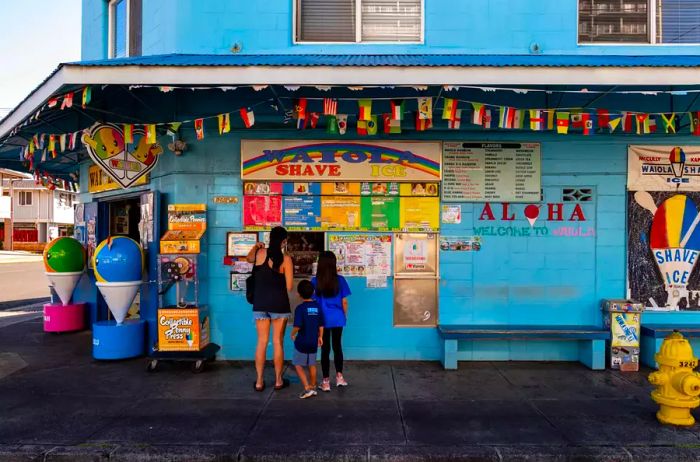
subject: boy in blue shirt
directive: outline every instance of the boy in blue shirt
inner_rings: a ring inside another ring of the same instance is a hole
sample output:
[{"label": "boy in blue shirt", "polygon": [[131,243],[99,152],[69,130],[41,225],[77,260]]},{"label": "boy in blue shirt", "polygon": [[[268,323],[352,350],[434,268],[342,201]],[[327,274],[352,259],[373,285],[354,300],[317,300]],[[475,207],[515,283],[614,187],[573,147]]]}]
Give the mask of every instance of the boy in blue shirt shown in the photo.
[{"label": "boy in blue shirt", "polygon": [[[296,307],[294,315],[294,322],[291,337],[294,341],[295,350],[292,362],[305,389],[300,395],[301,400],[317,395],[316,388],[317,377],[316,372],[316,358],[318,346],[322,345],[324,326],[322,310],[316,301],[312,299],[315,289],[309,280],[302,280],[298,285],[297,290],[303,302]],[[309,370],[309,379],[307,377],[304,369],[305,365]]]}]

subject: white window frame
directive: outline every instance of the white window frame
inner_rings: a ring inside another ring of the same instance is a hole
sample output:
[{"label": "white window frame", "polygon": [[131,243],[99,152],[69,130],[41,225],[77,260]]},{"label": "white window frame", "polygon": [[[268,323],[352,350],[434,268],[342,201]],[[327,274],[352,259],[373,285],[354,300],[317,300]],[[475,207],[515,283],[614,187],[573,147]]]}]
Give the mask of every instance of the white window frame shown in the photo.
[{"label": "white window frame", "polygon": [[[108,59],[114,59],[114,43],[115,39],[114,16],[116,5],[120,0],[109,0],[108,7]],[[130,20],[131,0],[121,0],[127,3],[125,12],[126,16],[125,20],[126,26],[125,34],[126,40],[125,49],[126,57],[131,57],[130,42],[130,34],[131,30]]]},{"label": "white window frame", "polygon": [[700,41],[695,43],[660,43],[656,42],[657,23],[656,18],[657,12],[658,0],[648,0],[648,14],[647,18],[648,32],[648,40],[645,42],[583,42],[579,41],[580,11],[579,4],[579,0],[576,0],[577,4],[576,29],[577,45],[582,46],[629,46],[640,47],[686,46],[696,47],[700,45]]},{"label": "white window frame", "polygon": [[[18,195],[17,202],[18,206],[33,206],[33,191],[18,191]],[[27,202],[27,198],[29,199]]]},{"label": "white window frame", "polygon": [[425,40],[425,0],[421,0],[421,28],[419,41],[361,41],[362,32],[361,27],[361,6],[362,0],[356,0],[355,15],[355,41],[331,41],[327,42],[317,41],[303,41],[297,39],[297,32],[299,8],[299,0],[292,0],[293,5],[292,16],[292,42],[296,45],[409,45],[424,44]]}]

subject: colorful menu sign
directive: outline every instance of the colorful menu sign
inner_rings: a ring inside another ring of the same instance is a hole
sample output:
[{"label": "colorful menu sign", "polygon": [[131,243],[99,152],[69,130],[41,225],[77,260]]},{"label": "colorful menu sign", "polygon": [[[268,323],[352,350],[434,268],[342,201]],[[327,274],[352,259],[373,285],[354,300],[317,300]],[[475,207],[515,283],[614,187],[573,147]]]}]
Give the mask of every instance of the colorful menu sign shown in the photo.
[{"label": "colorful menu sign", "polygon": [[325,230],[357,230],[360,228],[361,212],[361,198],[356,196],[321,196],[321,228]]},{"label": "colorful menu sign", "polygon": [[429,141],[423,142],[400,141],[366,142],[346,142],[279,140],[241,140],[241,174],[243,180],[261,180],[295,182],[301,181],[332,182],[341,179],[345,181],[441,181],[441,143]]},{"label": "colorful menu sign", "polygon": [[539,202],[541,197],[541,159],[539,143],[443,142],[443,168],[442,197],[444,202]]},{"label": "colorful menu sign", "polygon": [[244,227],[251,229],[268,229],[282,224],[282,196],[256,196],[245,195],[243,202],[243,217]]}]

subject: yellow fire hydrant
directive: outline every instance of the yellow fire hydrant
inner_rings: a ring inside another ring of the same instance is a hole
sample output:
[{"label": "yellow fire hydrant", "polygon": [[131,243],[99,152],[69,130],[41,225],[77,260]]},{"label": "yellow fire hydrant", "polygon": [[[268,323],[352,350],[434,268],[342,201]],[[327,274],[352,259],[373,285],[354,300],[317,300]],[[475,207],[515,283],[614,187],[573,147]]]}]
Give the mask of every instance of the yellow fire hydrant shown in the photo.
[{"label": "yellow fire hydrant", "polygon": [[659,366],[659,370],[650,374],[648,378],[649,382],[657,388],[651,392],[652,399],[661,406],[656,415],[658,420],[664,424],[683,426],[692,426],[695,421],[689,410],[700,406],[700,374],[692,371],[698,364],[698,358],[694,357],[691,345],[679,332],[674,331],[663,342],[655,358]]}]

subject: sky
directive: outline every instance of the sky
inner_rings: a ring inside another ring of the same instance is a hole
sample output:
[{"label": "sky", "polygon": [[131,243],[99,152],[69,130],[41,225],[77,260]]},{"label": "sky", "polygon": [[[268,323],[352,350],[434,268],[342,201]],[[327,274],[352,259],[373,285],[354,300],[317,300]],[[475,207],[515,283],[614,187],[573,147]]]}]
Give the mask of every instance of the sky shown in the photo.
[{"label": "sky", "polygon": [[81,0],[0,0],[0,118],[19,103],[34,89],[62,62],[76,61],[80,59],[81,19]]}]

